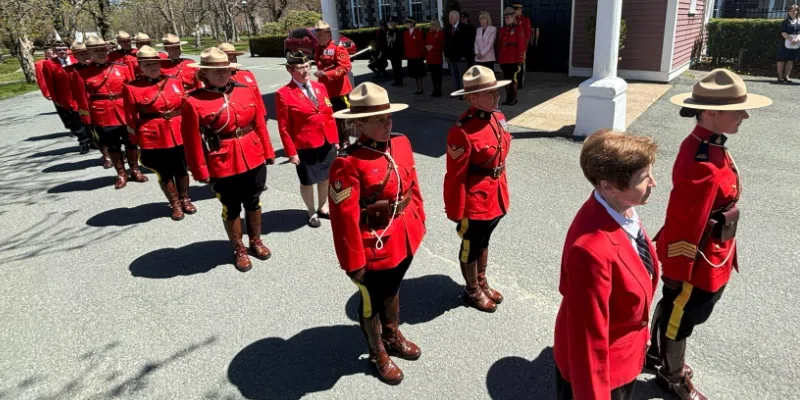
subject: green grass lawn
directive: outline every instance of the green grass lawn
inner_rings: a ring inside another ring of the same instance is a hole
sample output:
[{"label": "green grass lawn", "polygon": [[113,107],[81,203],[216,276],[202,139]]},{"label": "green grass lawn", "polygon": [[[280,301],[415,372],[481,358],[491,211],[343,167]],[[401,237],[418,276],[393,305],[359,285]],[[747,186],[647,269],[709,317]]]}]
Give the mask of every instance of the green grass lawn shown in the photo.
[{"label": "green grass lawn", "polygon": [[[185,37],[180,40],[190,42],[187,44],[182,46],[182,50],[184,54],[200,55],[201,51],[209,47],[215,46],[220,43],[215,39],[211,37],[203,37],[201,44],[201,49],[194,49],[194,37]],[[242,41],[234,43],[234,47],[240,51],[249,51],[249,44],[246,37],[242,37]]]},{"label": "green grass lawn", "polygon": [[35,84],[28,84],[23,82],[21,83],[15,83],[4,85],[0,85],[0,100],[5,99],[16,96],[26,93],[38,90],[38,86]]},{"label": "green grass lawn", "polygon": [[[15,58],[10,57],[5,59],[6,62],[0,63],[0,82],[8,82],[21,80],[25,79],[20,67],[19,61]],[[35,56],[35,61],[39,60],[43,57]]]}]

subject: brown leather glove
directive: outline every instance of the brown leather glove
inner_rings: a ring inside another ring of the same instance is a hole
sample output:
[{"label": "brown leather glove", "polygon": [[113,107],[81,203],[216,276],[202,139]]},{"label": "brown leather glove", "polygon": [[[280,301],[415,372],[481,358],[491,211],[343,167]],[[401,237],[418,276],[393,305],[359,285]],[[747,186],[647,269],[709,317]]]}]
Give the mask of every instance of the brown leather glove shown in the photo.
[{"label": "brown leather glove", "polygon": [[362,267],[362,268],[352,271],[346,274],[352,279],[352,280],[360,284],[363,283],[365,274],[366,272],[366,268]]}]

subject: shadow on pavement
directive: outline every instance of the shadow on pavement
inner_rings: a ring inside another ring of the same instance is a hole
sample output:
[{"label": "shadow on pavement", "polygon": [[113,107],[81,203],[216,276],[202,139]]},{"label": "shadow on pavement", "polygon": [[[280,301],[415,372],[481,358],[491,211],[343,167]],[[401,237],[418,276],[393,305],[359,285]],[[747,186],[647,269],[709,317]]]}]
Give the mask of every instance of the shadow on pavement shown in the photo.
[{"label": "shadow on pavement", "polygon": [[76,145],[72,146],[56,149],[50,150],[34,153],[28,156],[28,158],[47,157],[65,155],[71,153],[80,153],[80,147]]},{"label": "shadow on pavement", "polygon": [[47,193],[63,193],[96,190],[105,187],[113,187],[116,179],[116,175],[110,175],[108,176],[98,177],[87,180],[68,182],[58,185],[48,189]]},{"label": "shadow on pavement", "polygon": [[[449,276],[441,275],[428,275],[421,277],[403,280],[400,291],[401,323],[416,324],[430,322],[449,311],[465,305],[463,295],[463,286],[452,280]],[[361,297],[360,292],[355,292],[346,303],[345,310],[347,317],[354,321],[359,321],[358,313]]]},{"label": "shadow on pavement", "polygon": [[42,116],[47,115],[55,115],[59,114],[55,111],[51,111],[49,112],[43,112],[36,115]]},{"label": "shadow on pavement", "polygon": [[131,263],[129,267],[132,276],[137,277],[161,279],[205,273],[219,266],[229,264],[232,268],[233,257],[230,243],[226,240],[214,240],[193,243],[179,248],[164,248],[142,255]]},{"label": "shadow on pavement", "polygon": [[490,368],[487,374],[486,381],[487,388],[491,398],[495,400],[540,399],[550,399],[555,398],[555,362],[553,356],[552,347],[547,347],[540,352],[536,359],[529,361],[519,357],[512,356],[503,358],[495,362]]},{"label": "shadow on pavement", "polygon": [[170,218],[170,209],[168,204],[165,200],[164,202],[143,204],[130,208],[123,207],[107,210],[93,216],[87,220],[86,225],[97,227],[120,226],[130,226],[148,222],[158,218]]},{"label": "shadow on pavement", "polygon": [[[70,132],[65,131],[63,132],[59,132],[48,134],[28,137],[25,141],[32,142],[40,141],[45,140],[50,140],[69,136]],[[55,112],[52,113],[55,114]],[[44,114],[39,114],[42,115]]]},{"label": "shadow on pavement", "polygon": [[95,158],[85,160],[69,162],[58,164],[46,168],[41,172],[46,173],[67,172],[78,171],[93,167],[101,167],[102,163]]},{"label": "shadow on pavement", "polygon": [[[308,215],[307,211],[294,209],[287,209],[283,210],[273,210],[262,213],[262,234],[267,235],[271,233],[285,233],[292,232],[306,226]],[[248,232],[246,231],[243,226],[243,232]]]},{"label": "shadow on pavement", "polygon": [[259,340],[242,349],[232,360],[228,368],[228,381],[237,387],[242,396],[249,399],[283,399],[290,400],[299,399],[307,394],[321,392],[331,389],[341,377],[357,374],[375,375],[368,360],[358,358],[367,352],[366,342],[360,328],[356,326],[337,325],[307,329],[288,339],[272,337]]}]

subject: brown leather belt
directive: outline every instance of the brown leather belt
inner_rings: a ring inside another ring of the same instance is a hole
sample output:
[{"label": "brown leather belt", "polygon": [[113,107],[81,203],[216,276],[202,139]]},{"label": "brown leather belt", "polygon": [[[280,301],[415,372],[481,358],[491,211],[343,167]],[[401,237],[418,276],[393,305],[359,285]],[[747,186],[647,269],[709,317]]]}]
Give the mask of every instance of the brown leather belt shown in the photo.
[{"label": "brown leather belt", "polygon": [[492,168],[486,168],[476,165],[470,165],[468,171],[470,174],[484,176],[489,176],[495,179],[501,176],[505,169],[505,164]]},{"label": "brown leather belt", "polygon": [[[407,208],[411,201],[412,197],[410,193],[406,195],[399,201],[397,202],[397,209],[394,214],[395,217],[399,215]],[[390,203],[390,210],[394,207],[394,203]]]},{"label": "brown leather belt", "polygon": [[122,98],[122,94],[120,93],[112,93],[108,94],[91,94],[90,96],[90,100],[102,100],[104,99],[113,100]]},{"label": "brown leather belt", "polygon": [[247,126],[242,128],[238,128],[233,132],[219,133],[218,136],[222,139],[228,139],[239,138],[247,134],[248,134],[254,130],[254,124],[252,123]]},{"label": "brown leather belt", "polygon": [[[385,229],[389,222],[390,218],[398,217],[407,208],[411,201],[412,197],[411,191],[406,191],[398,202],[388,202],[385,200],[380,200],[366,207],[361,209],[361,222],[370,226],[374,229]],[[384,205],[381,206],[382,201]],[[373,215],[370,213],[376,213]]]},{"label": "brown leather belt", "polygon": [[181,115],[180,110],[174,110],[163,113],[140,113],[140,119],[145,120],[153,119],[158,118],[163,118],[168,120]]}]

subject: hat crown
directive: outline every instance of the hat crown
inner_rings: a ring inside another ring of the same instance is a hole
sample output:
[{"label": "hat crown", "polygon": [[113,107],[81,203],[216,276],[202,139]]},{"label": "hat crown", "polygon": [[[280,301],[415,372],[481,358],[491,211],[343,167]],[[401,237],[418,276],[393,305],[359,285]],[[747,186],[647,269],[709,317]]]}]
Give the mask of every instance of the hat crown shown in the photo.
[{"label": "hat crown", "polygon": [[226,42],[218,45],[216,47],[222,51],[227,53],[228,52],[235,52],[236,50],[234,45]]},{"label": "hat crown", "polygon": [[136,41],[147,41],[151,40],[149,36],[150,35],[144,34],[146,33],[138,32],[134,39]]},{"label": "hat crown", "polygon": [[210,47],[210,48],[203,50],[200,55],[200,65],[219,65],[222,63],[227,63],[229,62],[227,54],[218,48],[216,47]]},{"label": "hat crown", "polygon": [[328,30],[330,29],[330,25],[326,22],[324,20],[320,20],[314,25],[315,30]]},{"label": "hat crown", "polygon": [[129,33],[125,31],[120,30],[117,35],[117,39],[120,40],[127,40],[131,39],[131,37]]},{"label": "hat crown", "polygon": [[505,7],[503,12],[504,16],[509,15],[516,14],[516,12],[514,8],[512,7]]},{"label": "hat crown", "polygon": [[158,52],[156,50],[149,46],[145,45],[140,48],[136,54],[137,59],[160,59]]},{"label": "hat crown", "polygon": [[475,65],[467,70],[463,77],[463,86],[465,91],[469,91],[487,87],[496,84],[497,80],[493,71],[486,67]]},{"label": "hat crown", "polygon": [[92,47],[96,47],[105,46],[107,45],[105,41],[101,38],[95,35],[91,36],[86,40],[85,45],[87,48]]},{"label": "hat crown", "polygon": [[287,58],[287,64],[294,65],[300,64],[304,64],[309,62],[309,60],[306,56],[302,51],[298,51],[294,53],[292,53],[287,55],[286,60]]},{"label": "hat crown", "polygon": [[169,33],[165,35],[161,39],[163,44],[176,44],[180,43],[180,38],[173,34]]},{"label": "hat crown", "polygon": [[353,89],[349,95],[351,108],[356,107],[387,105],[390,103],[388,93],[384,88],[371,82],[364,82]]},{"label": "hat crown", "polygon": [[741,77],[725,69],[715,69],[693,86],[692,97],[699,99],[718,99],[720,100],[740,98],[747,95],[747,90],[746,85]]},{"label": "hat crown", "polygon": [[86,46],[85,44],[81,42],[76,41],[72,43],[71,50],[74,52],[82,51],[86,50]]}]

